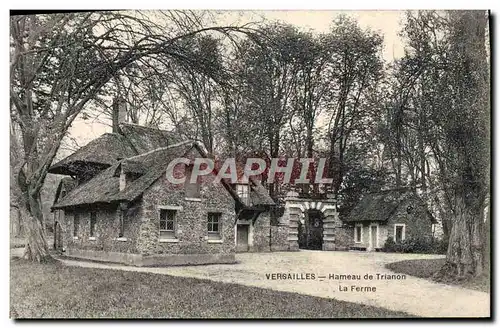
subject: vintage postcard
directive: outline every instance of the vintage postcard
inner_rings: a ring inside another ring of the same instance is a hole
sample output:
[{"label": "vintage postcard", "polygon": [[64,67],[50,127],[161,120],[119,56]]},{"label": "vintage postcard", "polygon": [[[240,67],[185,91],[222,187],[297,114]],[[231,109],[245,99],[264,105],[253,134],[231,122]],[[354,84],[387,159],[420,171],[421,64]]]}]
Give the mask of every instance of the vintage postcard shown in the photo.
[{"label": "vintage postcard", "polygon": [[490,318],[491,94],[490,14],[487,10],[301,11],[144,10],[140,11],[52,12],[10,12],[10,315],[11,319],[66,318],[287,319]]}]

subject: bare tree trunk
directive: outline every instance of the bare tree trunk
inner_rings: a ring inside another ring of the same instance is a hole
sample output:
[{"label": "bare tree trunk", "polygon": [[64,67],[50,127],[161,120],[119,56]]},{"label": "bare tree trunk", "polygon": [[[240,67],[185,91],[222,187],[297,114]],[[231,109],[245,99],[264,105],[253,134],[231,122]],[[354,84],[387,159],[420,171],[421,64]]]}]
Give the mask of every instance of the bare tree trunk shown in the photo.
[{"label": "bare tree trunk", "polygon": [[45,262],[51,259],[45,235],[45,229],[43,229],[43,214],[41,209],[40,196],[39,192],[34,194],[29,192],[29,187],[19,181],[19,186],[21,190],[25,190],[22,195],[18,193],[19,206],[20,214],[25,232],[26,243],[23,258],[32,261],[41,262]]},{"label": "bare tree trunk", "polygon": [[22,208],[21,213],[24,228],[26,229],[26,236],[27,240],[23,256],[27,260],[39,262],[45,262],[51,258],[47,244],[43,227],[41,221],[33,216],[26,210]]},{"label": "bare tree trunk", "polygon": [[459,278],[467,278],[473,276],[479,276],[484,272],[483,231],[483,216],[479,213],[474,213],[466,207],[463,200],[459,197],[456,209],[456,214],[452,226],[449,239],[449,243],[445,267],[440,271],[441,276],[451,275]]}]

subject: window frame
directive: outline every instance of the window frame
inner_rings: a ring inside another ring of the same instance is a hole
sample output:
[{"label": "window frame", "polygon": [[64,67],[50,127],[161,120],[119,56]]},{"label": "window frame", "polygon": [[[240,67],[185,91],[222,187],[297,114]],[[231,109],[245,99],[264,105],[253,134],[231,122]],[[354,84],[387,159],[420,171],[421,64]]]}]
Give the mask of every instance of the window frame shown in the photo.
[{"label": "window frame", "polygon": [[[170,208],[159,208],[159,233],[160,239],[173,239],[177,236],[175,236],[177,223],[177,212],[178,210]],[[165,213],[165,229],[162,229],[162,213]],[[168,227],[168,222],[172,221],[172,229],[167,229]],[[169,213],[172,213],[173,217],[169,221]]]},{"label": "window frame", "polygon": [[118,238],[125,238],[125,211],[121,209],[119,209],[119,225]]},{"label": "window frame", "polygon": [[[393,233],[394,242],[400,242],[405,240],[406,234],[406,224],[399,223],[395,223],[397,224],[394,224],[394,235]],[[401,240],[399,241],[396,239],[397,235],[397,228],[400,227],[402,228],[401,235]]]},{"label": "window frame", "polygon": [[74,239],[78,239],[78,235],[80,228],[80,214],[77,212],[75,212],[73,216],[73,237]]},{"label": "window frame", "polygon": [[89,237],[91,238],[95,238],[95,230],[97,222],[97,213],[94,211],[93,210],[90,214],[89,223]]},{"label": "window frame", "polygon": [[[242,200],[243,204],[248,206],[250,202],[250,188],[249,184],[238,183],[237,185],[236,183],[236,192],[239,198]],[[240,189],[241,187],[241,191]]]},{"label": "window frame", "polygon": [[[354,242],[357,244],[359,244],[363,242],[363,224],[359,223],[354,225]],[[360,228],[360,232],[358,235],[358,228]],[[359,242],[358,240],[357,236],[358,238],[359,236]]]},{"label": "window frame", "polygon": [[[222,213],[218,212],[208,212],[207,215],[207,231],[208,239],[211,240],[219,240],[221,239],[222,223]],[[217,226],[217,231],[214,231],[214,226]]]}]

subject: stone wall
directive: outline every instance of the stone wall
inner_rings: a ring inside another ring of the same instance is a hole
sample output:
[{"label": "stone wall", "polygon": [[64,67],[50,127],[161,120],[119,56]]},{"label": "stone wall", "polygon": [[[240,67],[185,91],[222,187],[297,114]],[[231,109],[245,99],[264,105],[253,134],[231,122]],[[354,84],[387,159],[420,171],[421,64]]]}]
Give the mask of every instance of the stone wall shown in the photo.
[{"label": "stone wall", "polygon": [[262,212],[257,218],[252,228],[253,228],[252,232],[253,240],[249,248],[249,252],[268,252],[270,249],[270,239],[269,241],[270,233],[270,212]]},{"label": "stone wall", "polygon": [[354,242],[354,230],[352,226],[346,225],[341,225],[343,226],[337,228],[335,231],[336,250],[349,250],[350,247],[353,246]]},{"label": "stone wall", "polygon": [[[213,183],[215,176],[209,175],[201,178],[200,199],[191,199],[186,197],[184,185],[172,185],[163,174],[144,193],[142,199],[142,211],[140,219],[140,230],[136,248],[142,254],[196,254],[235,253],[234,241],[235,201],[221,183]],[[159,226],[160,214],[160,208],[169,206],[176,209],[175,239],[160,240]],[[208,239],[207,225],[209,212],[216,212],[221,213],[220,240],[213,241]]]},{"label": "stone wall", "polygon": [[289,231],[288,226],[280,223],[278,226],[272,226],[271,229],[271,240],[272,244],[271,249],[273,251],[286,251],[290,250],[289,247],[289,240],[288,242]]},{"label": "stone wall", "polygon": [[[405,233],[405,239],[411,238],[432,237],[432,223],[426,212],[426,208],[419,202],[415,201],[412,199],[408,199],[399,206],[396,211],[387,222],[387,237],[394,237],[394,224],[406,224]],[[408,213],[407,209],[410,204],[414,208]]]},{"label": "stone wall", "polygon": [[288,226],[282,222],[278,226],[270,225],[271,219],[270,221],[271,214],[267,211],[260,213],[253,225],[248,221],[238,221],[238,224],[249,224],[249,252],[258,252],[281,251],[286,251],[289,249],[288,242]]},{"label": "stone wall", "polygon": [[[96,206],[84,206],[65,211],[64,219],[61,225],[63,231],[63,247],[66,249],[71,248],[75,248],[83,250],[92,250],[110,252],[137,253],[136,242],[138,231],[138,215],[139,209],[138,204],[134,204],[134,206],[126,213],[124,221],[124,238],[118,238],[119,230],[119,221],[117,213],[117,206],[106,205]],[[90,213],[94,211],[96,214],[95,237],[90,238]],[[73,237],[74,221],[75,212],[79,214],[79,226],[77,238]]]}]

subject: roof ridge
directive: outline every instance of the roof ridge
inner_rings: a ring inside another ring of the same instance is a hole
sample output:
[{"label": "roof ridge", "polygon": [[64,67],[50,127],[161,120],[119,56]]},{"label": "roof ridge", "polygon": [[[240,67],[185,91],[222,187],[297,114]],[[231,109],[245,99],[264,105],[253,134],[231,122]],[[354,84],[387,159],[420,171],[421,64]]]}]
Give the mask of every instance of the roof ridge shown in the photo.
[{"label": "roof ridge", "polygon": [[157,148],[147,152],[141,154],[126,158],[122,159],[120,162],[127,160],[134,160],[138,158],[152,154],[159,151],[165,150],[182,146],[186,144],[192,143],[193,145],[196,143],[191,140],[186,140],[181,142],[163,147]]},{"label": "roof ridge", "polygon": [[157,126],[156,127],[146,126],[140,124],[128,122],[123,122],[119,123],[119,126],[122,125],[136,127],[158,131],[171,133],[172,132],[171,130],[167,130],[161,129]]}]

